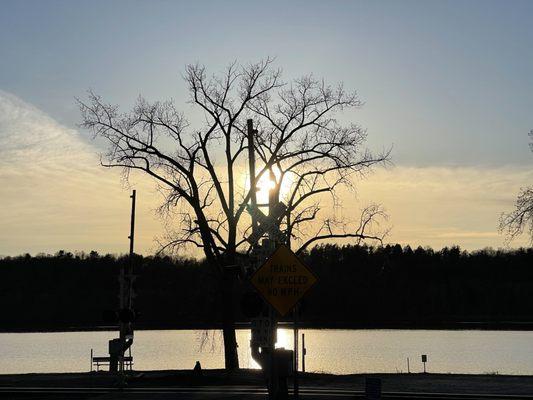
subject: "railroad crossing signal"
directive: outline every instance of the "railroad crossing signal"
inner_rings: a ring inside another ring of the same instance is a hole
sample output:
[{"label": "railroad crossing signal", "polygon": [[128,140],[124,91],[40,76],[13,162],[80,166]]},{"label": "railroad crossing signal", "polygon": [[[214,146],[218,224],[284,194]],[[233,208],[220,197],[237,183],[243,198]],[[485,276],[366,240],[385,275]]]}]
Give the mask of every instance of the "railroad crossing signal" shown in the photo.
[{"label": "railroad crossing signal", "polygon": [[269,303],[283,316],[287,314],[317,281],[317,278],[309,268],[299,260],[297,256],[285,245],[280,245],[272,255],[252,276],[251,283],[265,299]]},{"label": "railroad crossing signal", "polygon": [[247,210],[252,216],[256,218],[259,223],[257,231],[250,235],[247,239],[250,244],[254,244],[258,242],[261,237],[266,233],[273,235],[278,242],[285,242],[286,236],[279,229],[278,219],[284,214],[287,208],[283,202],[278,202],[272,209],[270,215],[266,216],[259,208],[247,205]]}]

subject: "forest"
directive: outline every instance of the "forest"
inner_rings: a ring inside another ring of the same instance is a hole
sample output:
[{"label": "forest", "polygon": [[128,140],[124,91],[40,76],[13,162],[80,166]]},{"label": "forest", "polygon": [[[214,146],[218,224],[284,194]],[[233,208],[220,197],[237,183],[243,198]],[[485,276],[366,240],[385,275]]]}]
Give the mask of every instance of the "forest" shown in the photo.
[{"label": "forest", "polygon": [[[413,250],[409,246],[389,245],[377,247],[327,244],[315,247],[301,257],[318,278],[318,283],[307,293],[299,308],[301,325],[309,327],[379,328],[464,328],[531,329],[533,320],[533,249],[499,250],[487,249],[469,252],[453,247],[436,250],[420,247]],[[103,316],[118,308],[118,276],[121,265],[129,261],[127,256],[101,255],[93,251],[87,254],[59,251],[53,255],[40,254],[33,256],[28,254],[0,259],[0,329],[4,331],[91,329],[105,328],[114,324]],[[136,277],[135,286],[136,329],[193,328],[215,328],[220,326],[222,318],[217,287],[217,275],[203,260],[135,255],[134,262]],[[234,287],[234,307],[238,322],[245,323],[249,320],[246,310],[246,302],[252,289],[247,278],[241,275]]]}]

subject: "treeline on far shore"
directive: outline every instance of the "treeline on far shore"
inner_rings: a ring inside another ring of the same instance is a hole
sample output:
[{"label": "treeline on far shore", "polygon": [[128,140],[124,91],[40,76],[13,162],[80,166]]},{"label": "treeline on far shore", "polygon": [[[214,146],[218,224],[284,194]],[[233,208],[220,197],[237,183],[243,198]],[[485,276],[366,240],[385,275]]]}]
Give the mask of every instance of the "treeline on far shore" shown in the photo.
[{"label": "treeline on far shore", "polygon": [[[410,328],[433,327],[452,328],[466,326],[507,327],[514,325],[528,327],[533,320],[533,249],[462,251],[457,247],[445,248],[439,251],[420,247],[416,249],[394,245],[375,247],[350,245],[342,246],[328,244],[316,247],[301,257],[318,278],[318,282],[306,296],[301,306],[300,322],[309,327],[397,327]],[[100,255],[95,252],[75,254],[61,251],[53,255],[5,257],[0,260],[0,330],[27,330],[91,329],[107,325],[102,316],[106,310],[115,310],[118,306],[118,276],[121,265],[130,261],[124,256]],[[134,261],[136,275],[134,304],[140,315],[135,323],[138,328],[203,328],[220,326],[221,316],[218,274],[203,261],[166,257],[145,257],[136,255]],[[247,279],[239,279],[235,285],[235,313],[238,322],[246,322],[248,318],[242,312],[242,298],[252,290]]]}]

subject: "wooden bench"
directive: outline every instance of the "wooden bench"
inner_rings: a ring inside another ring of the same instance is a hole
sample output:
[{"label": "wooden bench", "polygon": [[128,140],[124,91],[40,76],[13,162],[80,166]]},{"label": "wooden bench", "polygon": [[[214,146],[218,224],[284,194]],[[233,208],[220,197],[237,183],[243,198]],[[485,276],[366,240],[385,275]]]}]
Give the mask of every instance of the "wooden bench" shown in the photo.
[{"label": "wooden bench", "polygon": [[[95,356],[93,355],[93,351],[91,348],[91,371],[93,371],[95,366],[96,367],[96,371],[99,371],[100,366],[109,366],[110,364],[110,357],[108,356]],[[133,358],[131,355],[131,351],[129,356],[124,356],[123,358],[124,364],[124,368],[127,369],[132,370],[133,362]]]}]

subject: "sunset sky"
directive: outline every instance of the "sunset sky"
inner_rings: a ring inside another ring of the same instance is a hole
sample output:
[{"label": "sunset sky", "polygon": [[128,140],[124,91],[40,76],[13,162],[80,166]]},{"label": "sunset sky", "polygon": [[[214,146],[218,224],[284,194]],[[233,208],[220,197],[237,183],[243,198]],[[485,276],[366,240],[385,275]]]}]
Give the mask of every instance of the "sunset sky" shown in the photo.
[{"label": "sunset sky", "polygon": [[[504,238],[497,232],[500,213],[511,210],[519,189],[533,183],[533,156],[528,146],[528,133],[533,127],[533,1],[267,1],[3,1],[0,16],[0,250],[0,255],[80,250],[119,253],[128,251],[129,189],[138,189],[137,252],[153,254],[162,223],[153,213],[160,200],[151,182],[135,175],[131,188],[125,187],[118,172],[98,167],[101,145],[91,140],[90,133],[76,126],[82,121],[74,97],[84,97],[89,88],[126,111],[140,94],[151,100],[173,99],[186,115],[192,111],[182,76],[186,64],[200,62],[216,73],[234,60],[247,64],[272,55],[283,70],[285,80],[311,73],[332,83],[343,82],[347,88],[357,90],[365,106],[342,115],[346,120],[358,123],[368,130],[368,147],[378,151],[392,146],[392,166],[377,169],[357,186],[357,196],[344,201],[346,214],[370,202],[380,202],[390,215],[391,232],[386,242],[437,247],[457,245],[469,250],[504,246]],[[513,242],[512,246],[528,245],[527,237]]]}]

